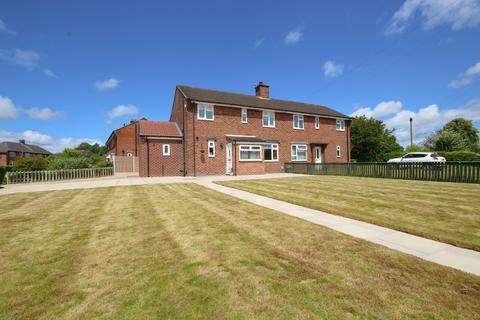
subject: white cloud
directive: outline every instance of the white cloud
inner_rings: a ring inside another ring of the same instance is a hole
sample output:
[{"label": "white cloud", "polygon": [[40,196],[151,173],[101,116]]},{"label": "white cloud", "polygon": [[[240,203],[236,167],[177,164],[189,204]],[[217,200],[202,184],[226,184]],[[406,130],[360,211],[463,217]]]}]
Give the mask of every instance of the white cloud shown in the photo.
[{"label": "white cloud", "polygon": [[363,115],[368,118],[372,117],[378,119],[386,116],[393,113],[397,113],[401,110],[403,106],[401,101],[385,101],[378,104],[375,108],[365,107],[360,108],[351,114],[352,117],[362,116]]},{"label": "white cloud", "polygon": [[436,103],[420,109],[417,113],[409,110],[403,110],[397,113],[392,117],[384,121],[386,125],[389,129],[395,129],[394,133],[396,136],[400,144],[405,145],[409,144],[409,118],[413,117],[413,137],[414,143],[421,143],[425,138],[448,122],[455,118],[462,117],[469,120],[478,121],[480,120],[480,98],[479,98],[468,101],[463,107],[447,109],[442,111]]},{"label": "white cloud", "polygon": [[343,67],[341,64],[337,64],[333,61],[329,60],[325,62],[323,68],[325,77],[330,78],[334,78],[339,76],[343,74]]},{"label": "white cloud", "polygon": [[264,37],[261,38],[256,41],[255,40],[254,47],[254,48],[258,48],[258,47],[262,46],[266,38]]},{"label": "white cloud", "polygon": [[[0,49],[0,60],[8,62],[12,64],[22,66],[28,70],[34,70],[40,68],[40,62],[42,58],[38,52],[31,50],[13,49],[15,50]],[[52,77],[57,79],[59,78],[51,69],[44,68],[43,73],[47,76]]]},{"label": "white cloud", "polygon": [[0,49],[0,59],[9,62],[13,64],[20,65],[28,69],[28,70],[32,70],[38,67],[41,58],[40,54],[32,50],[26,50],[16,49],[12,50]]},{"label": "white cloud", "polygon": [[13,132],[2,130],[0,130],[0,141],[17,141],[21,139],[26,140],[26,143],[38,145],[54,153],[59,152],[66,148],[72,148],[78,146],[80,143],[85,142],[92,144],[97,143],[102,144],[102,142],[96,139],[86,138],[73,138],[69,137],[56,139],[48,135],[40,133],[41,132],[31,130],[27,130],[23,132]]},{"label": "white cloud", "polygon": [[0,119],[15,119],[22,113],[27,114],[30,118],[38,120],[49,120],[53,118],[63,116],[64,114],[63,112],[55,111],[49,108],[37,108],[35,107],[28,109],[17,108],[11,99],[7,97],[0,96]]},{"label": "white cloud", "polygon": [[18,110],[12,101],[12,100],[7,97],[0,96],[0,120],[5,119],[14,119],[18,117],[19,113],[19,108]]},{"label": "white cloud", "polygon": [[97,81],[95,82],[95,86],[97,90],[102,91],[113,89],[118,86],[118,85],[120,81],[114,78],[112,78],[105,80],[101,81]]},{"label": "white cloud", "polygon": [[450,86],[453,88],[460,88],[468,85],[474,82],[476,78],[476,77],[480,75],[480,61],[469,68],[461,74],[459,79],[454,80],[450,82]]},{"label": "white cloud", "polygon": [[58,75],[54,73],[54,72],[49,69],[43,69],[43,73],[48,76],[56,79],[59,79]]},{"label": "white cloud", "polygon": [[297,28],[291,31],[285,36],[284,41],[286,45],[291,45],[295,44],[299,42],[303,35],[301,28]]},{"label": "white cloud", "polygon": [[0,19],[0,33],[6,33],[8,34],[15,35],[18,33],[8,28],[4,22]]},{"label": "white cloud", "polygon": [[476,27],[480,24],[480,0],[406,0],[398,10],[394,14],[388,27],[385,32],[388,35],[402,33],[412,22],[417,15],[421,16],[423,23],[422,25],[424,30],[430,30],[442,25],[450,25],[453,30],[457,30]]},{"label": "white cloud", "polygon": [[48,107],[40,109],[35,107],[28,109],[24,110],[24,111],[30,118],[40,120],[45,120],[43,121],[54,119],[52,118],[63,116],[63,112],[54,111]]},{"label": "white cloud", "polygon": [[119,105],[115,107],[109,112],[108,113],[108,118],[111,119],[127,115],[134,115],[138,113],[138,109],[136,106],[132,105]]}]

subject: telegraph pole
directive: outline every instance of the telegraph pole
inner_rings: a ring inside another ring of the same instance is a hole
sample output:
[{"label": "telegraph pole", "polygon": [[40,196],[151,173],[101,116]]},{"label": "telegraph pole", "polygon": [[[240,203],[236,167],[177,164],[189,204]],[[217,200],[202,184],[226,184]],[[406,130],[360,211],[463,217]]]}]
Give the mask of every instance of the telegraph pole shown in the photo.
[{"label": "telegraph pole", "polygon": [[409,118],[410,126],[410,146],[414,145],[413,144],[413,137],[412,130],[413,132],[412,128],[412,124],[413,118],[411,117]]}]

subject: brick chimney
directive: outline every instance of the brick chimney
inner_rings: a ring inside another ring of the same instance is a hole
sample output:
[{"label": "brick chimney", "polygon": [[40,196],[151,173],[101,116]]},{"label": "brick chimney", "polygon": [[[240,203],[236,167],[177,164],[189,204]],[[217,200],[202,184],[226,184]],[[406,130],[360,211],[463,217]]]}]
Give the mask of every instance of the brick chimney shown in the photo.
[{"label": "brick chimney", "polygon": [[23,139],[22,139],[18,141],[22,144],[25,144],[27,142]]},{"label": "brick chimney", "polygon": [[256,96],[262,98],[269,99],[269,85],[265,84],[264,83],[260,81],[256,86],[255,88],[255,92]]}]

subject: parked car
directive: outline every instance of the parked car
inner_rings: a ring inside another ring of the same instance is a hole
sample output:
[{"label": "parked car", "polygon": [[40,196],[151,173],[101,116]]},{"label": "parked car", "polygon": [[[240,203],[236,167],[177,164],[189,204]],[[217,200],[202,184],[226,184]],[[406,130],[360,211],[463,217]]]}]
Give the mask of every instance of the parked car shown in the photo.
[{"label": "parked car", "polygon": [[435,153],[427,152],[410,152],[412,153],[408,153],[401,157],[397,158],[390,159],[386,162],[391,163],[442,163],[447,162],[445,158]]}]

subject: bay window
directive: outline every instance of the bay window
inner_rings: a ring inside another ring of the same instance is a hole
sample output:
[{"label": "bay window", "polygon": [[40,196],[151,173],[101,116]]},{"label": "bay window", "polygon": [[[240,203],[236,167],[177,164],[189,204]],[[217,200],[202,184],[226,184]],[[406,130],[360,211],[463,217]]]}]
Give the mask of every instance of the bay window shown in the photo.
[{"label": "bay window", "polygon": [[261,146],[257,145],[240,145],[239,148],[240,152],[239,157],[240,161],[260,161],[262,160],[261,155]]},{"label": "bay window", "polygon": [[264,160],[267,161],[278,161],[278,154],[279,148],[278,144],[265,144],[264,147]]}]

